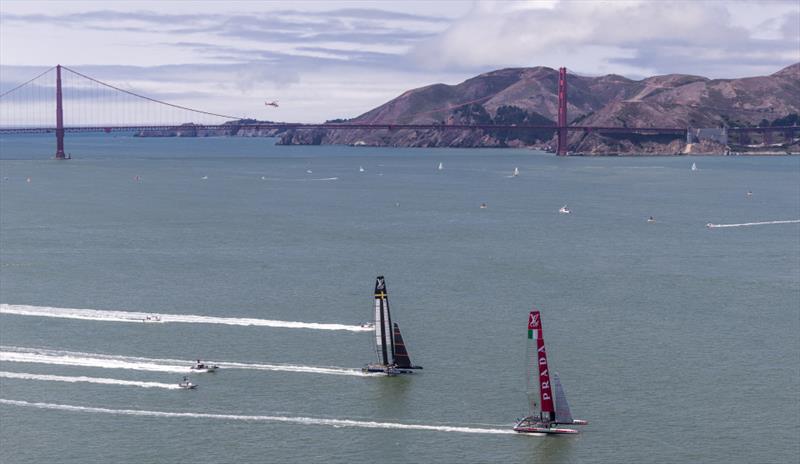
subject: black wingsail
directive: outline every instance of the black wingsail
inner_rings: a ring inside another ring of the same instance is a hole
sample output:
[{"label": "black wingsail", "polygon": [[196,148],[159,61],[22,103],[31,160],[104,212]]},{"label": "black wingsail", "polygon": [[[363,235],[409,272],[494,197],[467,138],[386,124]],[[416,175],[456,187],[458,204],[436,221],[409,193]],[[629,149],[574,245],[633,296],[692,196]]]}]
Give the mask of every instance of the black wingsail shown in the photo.
[{"label": "black wingsail", "polygon": [[400,331],[398,324],[394,322],[393,326],[394,338],[394,353],[393,357],[395,365],[399,368],[414,369],[421,369],[421,367],[412,365],[402,337]]},{"label": "black wingsail", "polygon": [[394,352],[395,346],[395,342],[392,336],[391,328],[392,326],[385,280],[383,276],[378,276],[376,280],[375,289],[375,324],[376,346],[379,364],[385,365],[389,365],[389,356]]}]

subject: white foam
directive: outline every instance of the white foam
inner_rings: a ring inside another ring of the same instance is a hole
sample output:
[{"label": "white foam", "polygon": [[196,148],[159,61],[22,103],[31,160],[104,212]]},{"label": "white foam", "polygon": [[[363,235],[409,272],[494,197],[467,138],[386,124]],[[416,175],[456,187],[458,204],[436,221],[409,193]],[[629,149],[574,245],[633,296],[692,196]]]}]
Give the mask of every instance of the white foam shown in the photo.
[{"label": "white foam", "polygon": [[274,422],[307,425],[320,425],[338,427],[351,427],[377,429],[394,429],[479,434],[511,434],[518,435],[511,428],[505,429],[468,427],[441,425],[406,424],[400,423],[367,421],[343,419],[330,419],[306,417],[277,416],[263,415],[243,415],[199,413],[175,412],[89,407],[61,404],[0,399],[0,404],[43,409],[104,414],[170,418],[189,418],[257,422]]},{"label": "white foam", "polygon": [[107,378],[101,378],[81,376],[68,376],[46,375],[0,371],[0,378],[46,381],[64,382],[75,383],[79,382],[111,385],[132,386],[147,388],[159,388],[176,390],[181,388],[176,384],[171,384],[155,382],[132,381]]},{"label": "white foam", "polygon": [[350,325],[326,323],[314,323],[248,318],[221,317],[197,315],[165,314],[148,312],[64,308],[39,306],[6,304],[2,303],[0,307],[0,314],[9,314],[25,316],[47,317],[112,322],[123,322],[143,324],[178,323],[213,324],[303,329],[326,330],[336,330],[357,332],[370,331],[371,329],[355,325]]},{"label": "white foam", "polygon": [[[124,369],[144,371],[178,373],[185,374],[194,372],[189,368],[195,361],[185,360],[132,357],[68,351],[41,349],[7,346],[0,346],[0,361],[90,367],[113,369]],[[206,360],[207,363],[215,364],[222,369],[241,369],[308,373],[368,377],[381,376],[377,374],[365,373],[358,369],[335,367],[323,367],[289,364],[266,364],[231,362],[224,361],[214,362]]]},{"label": "white foam", "polygon": [[752,222],[750,223],[726,224],[714,224],[710,223],[706,225],[709,228],[720,228],[741,227],[761,225],[787,224],[793,224],[800,223],[800,220],[777,220],[775,221]]}]

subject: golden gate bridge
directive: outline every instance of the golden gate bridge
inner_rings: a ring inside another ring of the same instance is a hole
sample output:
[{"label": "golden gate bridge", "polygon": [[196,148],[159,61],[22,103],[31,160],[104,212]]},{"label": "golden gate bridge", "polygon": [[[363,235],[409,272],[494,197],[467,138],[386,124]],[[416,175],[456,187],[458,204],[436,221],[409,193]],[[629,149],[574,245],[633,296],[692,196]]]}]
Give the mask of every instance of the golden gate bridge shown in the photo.
[{"label": "golden gate bridge", "polygon": [[[247,118],[201,110],[171,103],[118,87],[61,65],[56,65],[0,95],[0,134],[20,134],[55,133],[56,143],[55,159],[68,159],[64,149],[64,141],[66,133],[85,132],[102,132],[176,130],[184,129],[188,126],[200,130],[229,130],[244,126],[255,129],[297,130],[310,129],[337,130],[488,130],[531,131],[552,130],[557,140],[556,155],[563,156],[568,154],[568,132],[634,135],[669,135],[686,137],[688,127],[628,127],[569,125],[567,117],[567,68],[559,68],[558,91],[558,117],[555,125],[497,124],[412,124],[345,122],[336,123],[244,122]],[[800,128],[796,126],[769,126],[765,127],[731,127],[726,129],[732,134],[759,133],[768,144],[773,133],[783,133],[788,138],[794,136]],[[467,102],[447,108],[452,109],[471,104]]]}]

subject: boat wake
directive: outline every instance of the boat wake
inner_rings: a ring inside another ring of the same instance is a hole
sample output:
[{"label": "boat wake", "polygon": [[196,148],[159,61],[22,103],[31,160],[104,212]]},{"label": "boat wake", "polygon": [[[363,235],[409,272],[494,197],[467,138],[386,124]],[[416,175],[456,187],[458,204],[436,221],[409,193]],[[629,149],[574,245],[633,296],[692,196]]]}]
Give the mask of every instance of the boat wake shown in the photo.
[{"label": "boat wake", "polygon": [[0,404],[11,406],[101,414],[148,417],[212,419],[234,421],[286,423],[304,425],[317,425],[337,427],[348,427],[378,429],[393,429],[427,431],[446,432],[456,433],[517,435],[512,429],[485,428],[439,425],[408,424],[389,422],[380,422],[356,420],[282,416],[221,414],[176,412],[91,407],[39,402],[31,402],[16,400],[0,399]]},{"label": "boat wake", "polygon": [[708,228],[721,228],[742,227],[762,225],[787,224],[795,224],[800,223],[800,220],[776,220],[778,221],[773,221],[753,222],[749,223],[727,224],[715,224],[709,223],[705,226]]},{"label": "boat wake", "polygon": [[101,378],[81,376],[69,376],[47,375],[24,373],[0,371],[0,378],[28,380],[48,381],[78,383],[88,383],[112,385],[131,386],[146,388],[160,388],[174,390],[182,389],[177,383],[173,384],[154,382],[132,381],[107,378]]},{"label": "boat wake", "polygon": [[[189,360],[143,358],[57,350],[37,349],[8,346],[0,346],[0,361],[11,362],[90,367],[112,369],[123,369],[156,372],[164,372],[186,374],[194,372],[190,368],[194,362]],[[270,364],[227,362],[218,362],[213,362],[222,369],[240,369],[270,371],[293,372],[364,377],[376,375],[365,373],[358,369],[335,367],[322,367],[288,364]]]},{"label": "boat wake", "polygon": [[219,324],[228,325],[323,330],[335,330],[357,332],[369,331],[372,329],[354,325],[326,323],[315,323],[248,318],[222,317],[197,315],[167,314],[126,311],[64,308],[41,306],[4,304],[0,304],[0,314],[73,319],[112,322],[144,323],[149,324],[172,323]]}]

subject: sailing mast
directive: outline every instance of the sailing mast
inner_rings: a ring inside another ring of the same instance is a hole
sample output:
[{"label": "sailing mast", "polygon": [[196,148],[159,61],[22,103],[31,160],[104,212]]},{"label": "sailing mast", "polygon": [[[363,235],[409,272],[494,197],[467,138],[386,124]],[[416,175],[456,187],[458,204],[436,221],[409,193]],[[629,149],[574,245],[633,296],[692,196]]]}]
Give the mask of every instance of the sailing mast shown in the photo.
[{"label": "sailing mast", "polygon": [[[555,409],[553,403],[553,397],[548,367],[546,350],[543,337],[541,320],[539,311],[531,311],[529,315],[528,328],[528,339],[535,340],[535,354],[529,358],[529,363],[538,367],[537,386],[539,392],[540,416],[542,420],[551,421],[555,419]],[[529,381],[533,379],[533,371],[529,377]],[[529,345],[533,345],[529,340]]]},{"label": "sailing mast", "polygon": [[558,424],[565,424],[586,425],[586,421],[573,419],[566,398],[564,390],[556,373],[550,373],[543,336],[540,312],[536,310],[529,312],[528,326],[528,354],[527,369],[528,391],[530,406],[530,415],[518,421],[513,429],[519,433],[576,434],[577,430],[557,427]]},{"label": "sailing mast", "polygon": [[390,358],[394,352],[394,338],[386,288],[385,280],[383,276],[378,276],[376,280],[374,293],[375,299],[375,316],[376,346],[378,357],[378,363],[388,367],[392,362]]},{"label": "sailing mast", "polygon": [[385,281],[384,276],[378,276],[376,280],[374,295],[375,322],[374,326],[375,330],[376,350],[378,361],[374,364],[369,364],[363,368],[363,372],[381,372],[391,376],[401,374],[412,373],[414,369],[422,369],[422,367],[413,365],[411,361],[397,323],[392,323]]}]

